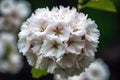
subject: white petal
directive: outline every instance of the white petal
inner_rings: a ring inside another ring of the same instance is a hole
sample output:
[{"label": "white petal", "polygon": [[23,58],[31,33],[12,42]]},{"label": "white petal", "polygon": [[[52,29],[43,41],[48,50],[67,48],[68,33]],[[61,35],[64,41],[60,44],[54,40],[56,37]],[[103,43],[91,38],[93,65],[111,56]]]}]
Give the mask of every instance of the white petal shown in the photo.
[{"label": "white petal", "polygon": [[76,57],[77,55],[69,53],[65,53],[61,58],[57,60],[57,62],[61,67],[65,68],[69,68],[73,66],[76,59]]}]

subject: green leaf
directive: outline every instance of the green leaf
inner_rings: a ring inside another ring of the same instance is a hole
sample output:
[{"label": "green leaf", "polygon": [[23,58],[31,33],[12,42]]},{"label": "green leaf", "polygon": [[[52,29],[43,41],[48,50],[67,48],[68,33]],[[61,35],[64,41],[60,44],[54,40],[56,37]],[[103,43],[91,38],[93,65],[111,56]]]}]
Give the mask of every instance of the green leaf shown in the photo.
[{"label": "green leaf", "polygon": [[36,69],[34,66],[31,71],[32,75],[33,78],[37,79],[41,77],[42,76],[47,75],[47,70],[44,70]]},{"label": "green leaf", "polygon": [[107,11],[112,12],[116,12],[116,9],[112,1],[110,0],[89,0],[91,1],[87,1],[89,2],[83,6],[83,8],[87,7],[95,9]]}]

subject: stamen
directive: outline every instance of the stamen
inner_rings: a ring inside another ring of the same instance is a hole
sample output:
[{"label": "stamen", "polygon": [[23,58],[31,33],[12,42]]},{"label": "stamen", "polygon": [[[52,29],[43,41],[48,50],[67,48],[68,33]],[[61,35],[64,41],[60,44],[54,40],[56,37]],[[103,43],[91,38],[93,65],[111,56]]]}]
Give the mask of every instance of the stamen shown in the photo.
[{"label": "stamen", "polygon": [[40,29],[41,32],[44,32],[46,28],[45,26],[41,26]]},{"label": "stamen", "polygon": [[59,36],[61,34],[62,34],[59,28],[58,27],[54,30],[52,30],[56,33],[54,34]]}]

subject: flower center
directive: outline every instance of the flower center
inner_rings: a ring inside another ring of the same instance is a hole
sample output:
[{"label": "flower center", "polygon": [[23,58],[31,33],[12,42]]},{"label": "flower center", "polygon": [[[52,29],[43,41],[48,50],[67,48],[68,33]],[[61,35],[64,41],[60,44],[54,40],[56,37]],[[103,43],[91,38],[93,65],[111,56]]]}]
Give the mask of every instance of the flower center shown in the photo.
[{"label": "flower center", "polygon": [[74,41],[70,39],[67,41],[68,46],[72,45],[75,41]]},{"label": "flower center", "polygon": [[81,40],[85,40],[85,36],[84,34],[81,38]]},{"label": "flower center", "polygon": [[96,77],[99,76],[99,72],[97,70],[93,70],[92,73],[92,75]]},{"label": "flower center", "polygon": [[55,41],[53,44],[52,48],[58,49],[58,46],[61,44],[59,44]]},{"label": "flower center", "polygon": [[43,32],[45,31],[46,27],[44,26],[40,26],[40,31]]},{"label": "flower center", "polygon": [[59,28],[58,27],[54,30],[52,30],[56,33],[54,34],[59,36],[61,34],[62,34]]},{"label": "flower center", "polygon": [[39,45],[43,44],[43,41],[42,40],[38,40],[38,44],[41,44]]},{"label": "flower center", "polygon": [[74,32],[78,31],[78,29],[73,29],[73,33]]}]

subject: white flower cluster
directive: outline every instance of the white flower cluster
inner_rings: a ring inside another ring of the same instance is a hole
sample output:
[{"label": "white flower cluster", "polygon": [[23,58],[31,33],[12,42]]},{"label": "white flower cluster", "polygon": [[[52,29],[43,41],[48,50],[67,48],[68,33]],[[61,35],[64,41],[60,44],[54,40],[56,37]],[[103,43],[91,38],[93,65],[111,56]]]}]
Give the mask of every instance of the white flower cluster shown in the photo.
[{"label": "white flower cluster", "polygon": [[88,69],[87,67],[84,73],[83,71],[79,76],[68,77],[70,78],[67,79],[61,78],[61,76],[59,75],[55,75],[55,80],[108,80],[109,78],[109,71],[108,66],[100,59],[95,60],[92,64],[91,62],[91,64]]},{"label": "white flower cluster", "polygon": [[17,73],[22,67],[22,57],[19,53],[17,49],[16,38],[18,37],[16,36],[18,29],[19,31],[19,27],[25,19],[26,18],[27,18],[30,12],[30,5],[27,1],[23,0],[0,0],[0,72],[6,73],[10,72],[8,73]]},{"label": "white flower cluster", "polygon": [[6,33],[2,32],[4,33],[0,33],[0,72],[4,73],[8,72],[11,73],[16,73],[21,69],[22,65],[22,56],[18,53],[15,42],[15,35],[14,34]]},{"label": "white flower cluster", "polygon": [[47,8],[37,9],[33,15],[22,25],[21,30],[19,34],[19,39],[18,43],[19,51],[23,53],[27,58],[28,61],[31,66],[35,66],[37,68],[43,69],[47,69],[49,73],[59,74],[63,77],[74,76],[72,75],[78,74],[84,70],[90,63],[94,58],[94,52],[96,51],[97,43],[98,45],[99,32],[95,23],[95,22],[90,19],[87,19],[87,15],[86,15],[82,13],[78,13],[75,8],[70,9],[69,7],[65,8],[61,6],[59,7],[61,8],[56,8],[56,7],[51,10],[50,10]]},{"label": "white flower cluster", "polygon": [[0,3],[0,15],[1,13],[2,17],[0,17],[0,30],[14,30],[18,29],[24,19],[29,15],[30,11],[30,4],[27,2],[23,0],[18,1],[12,0],[1,0]]}]

